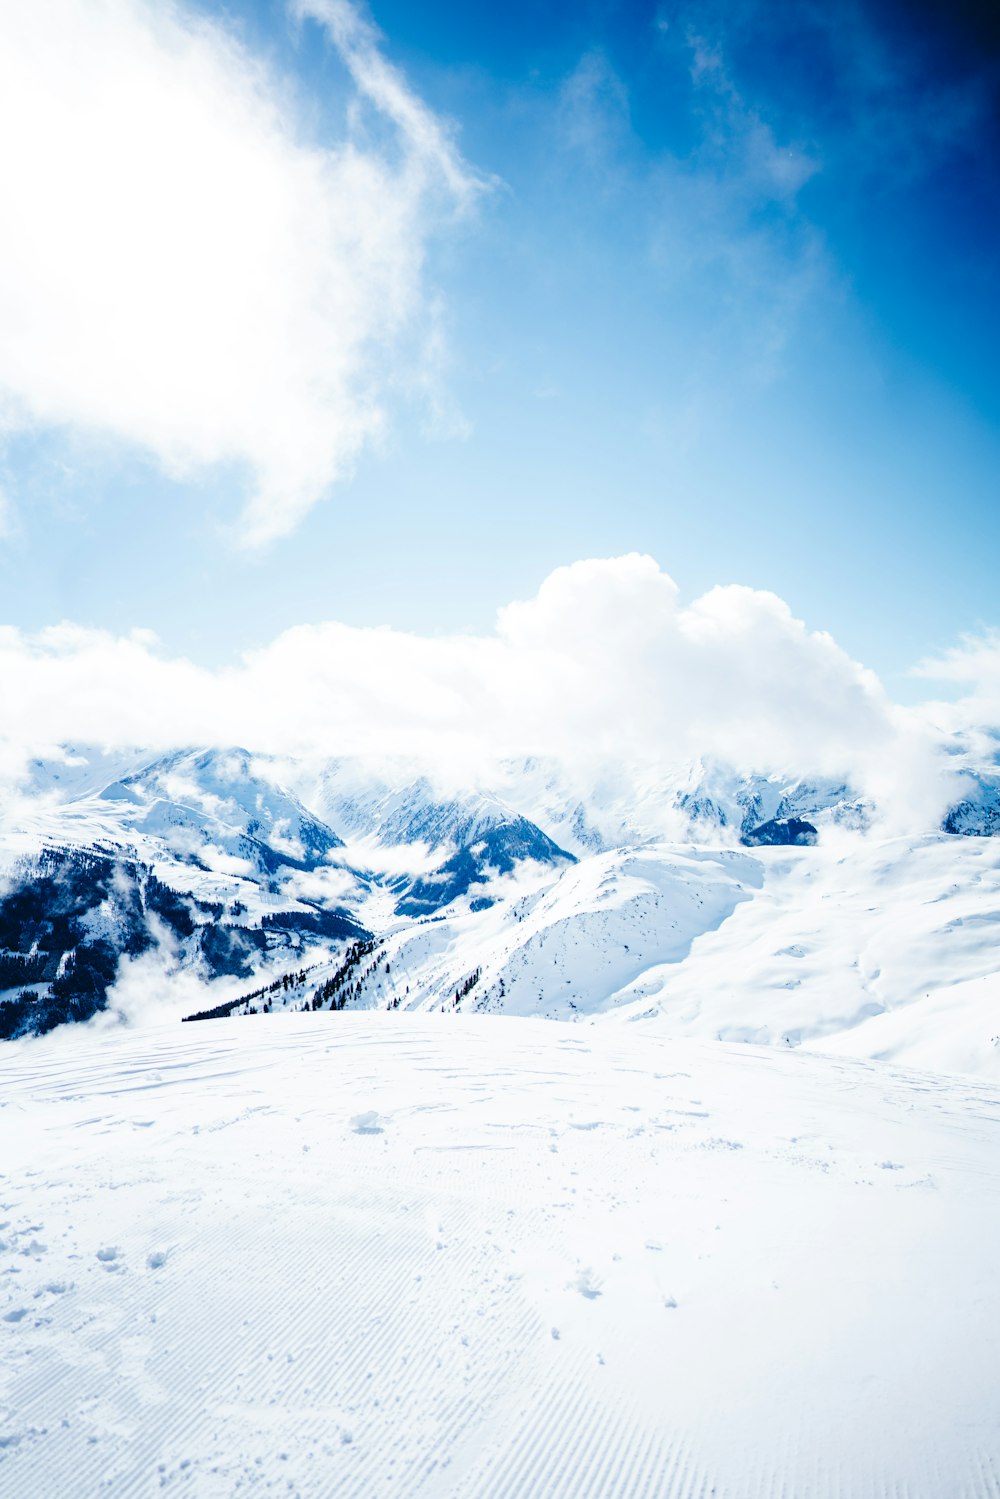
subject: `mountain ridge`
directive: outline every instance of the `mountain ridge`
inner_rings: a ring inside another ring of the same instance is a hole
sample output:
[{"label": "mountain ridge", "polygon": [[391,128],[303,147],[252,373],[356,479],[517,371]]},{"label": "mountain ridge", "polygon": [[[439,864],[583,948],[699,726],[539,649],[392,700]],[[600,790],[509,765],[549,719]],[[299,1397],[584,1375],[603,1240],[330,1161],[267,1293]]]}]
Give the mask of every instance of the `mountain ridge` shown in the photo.
[{"label": "mountain ridge", "polygon": [[[840,962],[852,923],[874,952],[896,951],[891,931],[905,910],[912,944],[931,932],[958,979],[928,955],[937,995],[953,989],[978,1028],[970,1066],[992,1070],[987,1010],[962,985],[994,985],[988,942],[996,852],[986,834],[1000,827],[1000,787],[992,766],[955,783],[965,791],[937,829],[895,843],[877,830],[877,809],[836,778],[754,774],[704,760],[673,768],[606,766],[587,780],[548,760],[503,761],[496,787],[441,778],[405,759],[294,764],[236,748],[115,756],[73,748],[62,761],[33,763],[18,825],[0,836],[1,916],[17,899],[39,898],[45,873],[29,861],[47,848],[70,869],[80,905],[36,976],[37,938],[25,927],[0,953],[10,983],[0,991],[0,1030],[33,1029],[57,1016],[50,985],[76,972],[99,997],[87,1014],[116,1003],[118,965],[161,958],[169,974],[188,974],[205,986],[204,1011],[302,966],[317,970],[312,989],[282,987],[277,1006],[312,1004],[354,941],[374,940],[381,957],[339,997],[349,1008],[472,1009],[571,1019],[651,1007],[669,1029],[790,1045],[884,1033],[893,1052],[909,1044],[890,1015],[902,1003],[937,1035],[947,1029],[937,1001],[924,1004],[909,976],[886,987],[879,957]],[[745,930],[751,954],[768,941],[769,923],[782,927],[784,939],[758,961],[742,1014],[734,1014],[725,986],[742,967],[727,934]],[[830,874],[841,866],[879,916],[875,924]],[[840,984],[842,1000],[832,1006],[822,992],[820,955]],[[146,889],[168,891],[166,917],[144,901]],[[125,920],[109,892],[113,865],[122,884]],[[88,1018],[77,1003],[62,1018]]]}]

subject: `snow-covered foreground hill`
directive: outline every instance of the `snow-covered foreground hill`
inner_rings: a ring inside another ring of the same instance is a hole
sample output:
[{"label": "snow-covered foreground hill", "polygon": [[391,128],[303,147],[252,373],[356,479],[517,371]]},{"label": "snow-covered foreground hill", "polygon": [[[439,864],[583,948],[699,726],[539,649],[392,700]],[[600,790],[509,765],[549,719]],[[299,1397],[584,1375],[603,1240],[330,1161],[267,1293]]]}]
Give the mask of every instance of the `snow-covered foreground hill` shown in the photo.
[{"label": "snow-covered foreground hill", "polygon": [[1000,1080],[1000,839],[938,835],[885,839],[844,834],[817,847],[736,850],[660,844],[593,855],[559,874],[513,886],[486,912],[452,909],[431,922],[399,925],[379,939],[379,962],[347,1001],[349,1007],[441,1010],[456,1008],[574,1020],[612,1012],[652,1018],[663,1035],[827,1050]]},{"label": "snow-covered foreground hill", "polygon": [[96,1034],[78,1029],[11,1045],[0,1056],[0,1494],[9,1499],[47,1495],[194,1496],[277,1493],[310,1496],[591,1499],[607,1496],[982,1499],[1000,1492],[996,1375],[1000,1355],[1000,1284],[994,1265],[1000,1214],[1000,1088],[797,1051],[667,1039],[654,1022],[565,1025],[491,1016],[315,1013]]},{"label": "snow-covered foreground hill", "polygon": [[728,920],[697,935],[683,963],[651,967],[617,1000],[654,1008],[672,1034],[831,1050],[922,1067],[973,1073],[1000,1081],[1000,842],[934,834],[916,838],[853,839],[817,849],[756,850],[763,872],[752,899],[736,903]]}]

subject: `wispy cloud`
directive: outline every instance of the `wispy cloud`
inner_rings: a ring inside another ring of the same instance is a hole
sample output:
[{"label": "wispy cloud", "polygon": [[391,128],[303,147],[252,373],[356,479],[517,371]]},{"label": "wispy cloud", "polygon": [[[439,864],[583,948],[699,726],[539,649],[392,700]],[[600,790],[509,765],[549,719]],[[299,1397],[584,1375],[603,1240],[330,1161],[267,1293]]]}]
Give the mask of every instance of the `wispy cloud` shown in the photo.
[{"label": "wispy cloud", "polygon": [[654,142],[643,138],[643,119],[650,117],[649,99],[634,106],[628,82],[605,49],[596,45],[583,53],[556,95],[554,137],[573,214],[584,214],[590,201],[600,204],[627,247],[619,251],[622,266],[633,253],[643,257],[635,271],[649,284],[668,342],[673,328],[685,357],[686,403],[698,402],[700,390],[716,406],[746,385],[772,381],[783,369],[786,352],[809,308],[835,294],[836,274],[825,252],[822,235],[800,203],[802,191],[822,166],[811,146],[795,136],[783,136],[756,100],[739,87],[727,60],[724,36],[710,27],[711,18],[695,9],[671,18],[660,12],[650,27],[649,54],[642,86],[649,94],[659,73],[675,95],[668,112],[684,123]]},{"label": "wispy cloud", "polygon": [[786,351],[810,305],[829,298],[835,275],[818,229],[799,205],[801,190],[822,167],[814,152],[795,138],[784,138],[734,80],[721,37],[703,31],[690,16],[684,27],[674,28],[671,44],[683,48],[692,89],[690,107],[700,126],[687,155],[665,157],[658,171],[664,211],[656,233],[655,252],[669,273],[677,265],[707,275],[714,295],[707,299],[711,314],[706,323],[706,345],[715,359],[729,357],[753,382],[770,381],[781,371]]},{"label": "wispy cloud", "polygon": [[814,155],[799,143],[779,141],[774,127],[736,85],[718,39],[705,35],[692,23],[685,29],[684,42],[689,60],[689,71],[703,114],[702,134],[692,156],[692,164],[705,168],[737,194],[757,206],[764,202],[790,203],[820,167]]},{"label": "wispy cloud", "polygon": [[[730,3],[667,1],[650,22],[645,109],[621,107],[607,80],[610,62],[596,49],[585,58],[571,80],[577,136],[603,144],[602,175],[617,173],[625,184],[620,211],[641,218],[667,294],[678,295],[678,327],[687,328],[692,386],[724,397],[744,380],[769,383],[792,367],[796,340],[806,329],[844,327],[860,313],[853,280],[858,240],[884,241],[890,206],[944,167],[980,156],[979,175],[993,174],[985,135],[996,95],[996,64],[950,66],[935,47],[936,32],[905,8],[859,0],[832,7],[813,0],[790,8],[756,0]],[[652,109],[651,94],[656,59],[670,102]],[[672,122],[662,137],[641,140],[638,133],[647,120]]]},{"label": "wispy cloud", "polygon": [[[462,159],[447,131],[381,54],[376,34],[344,0],[302,0],[295,14],[321,22],[342,57],[354,92],[343,137],[320,145],[304,136],[290,89],[222,27],[179,6],[144,0],[16,0],[0,14],[0,198],[5,206],[0,258],[0,425],[10,431],[51,428],[106,439],[151,456],[169,473],[183,479],[222,464],[245,470],[248,500],[236,534],[245,544],[261,544],[290,531],[385,427],[390,391],[409,362],[418,377],[436,302],[425,271],[430,238],[451,215],[471,205],[484,184]],[[367,129],[366,110],[383,128]]]},{"label": "wispy cloud", "polygon": [[[760,0],[694,4],[681,0],[662,34],[674,45],[681,36],[692,49],[697,80],[727,81],[739,103],[809,142],[823,169],[849,169],[856,190],[891,173],[897,187],[935,171],[946,157],[978,146],[997,105],[997,57],[975,36],[956,44],[977,8],[895,4],[893,0],[843,0],[833,7],[824,0],[802,0],[792,8]],[[980,9],[983,33],[990,29],[985,7]]]},{"label": "wispy cloud", "polygon": [[565,147],[584,154],[595,164],[605,164],[609,151],[620,147],[631,129],[628,88],[601,48],[594,47],[585,53],[562,83],[558,95],[558,122]]},{"label": "wispy cloud", "polygon": [[381,37],[376,29],[346,0],[291,0],[289,10],[301,22],[308,18],[321,23],[336,46],[362,97],[396,126],[407,157],[430,186],[439,178],[459,206],[467,205],[485,185],[485,179],[474,174],[461,157],[448,130],[411,90],[403,74],[386,60],[380,48]]}]

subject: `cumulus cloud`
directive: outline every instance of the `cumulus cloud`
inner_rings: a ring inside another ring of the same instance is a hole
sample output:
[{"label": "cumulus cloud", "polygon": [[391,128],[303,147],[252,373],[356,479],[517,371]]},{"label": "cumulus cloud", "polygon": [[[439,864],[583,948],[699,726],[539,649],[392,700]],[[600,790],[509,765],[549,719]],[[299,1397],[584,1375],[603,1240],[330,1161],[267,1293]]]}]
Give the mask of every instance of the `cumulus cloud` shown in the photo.
[{"label": "cumulus cloud", "polygon": [[381,55],[376,34],[343,0],[300,0],[294,14],[320,23],[345,64],[344,131],[336,141],[319,145],[305,137],[291,92],[223,27],[176,4],[144,0],[12,0],[0,13],[0,186],[5,216],[0,248],[0,431],[51,428],[123,443],[182,479],[223,464],[246,472],[248,497],[238,534],[251,545],[288,533],[385,425],[387,404],[407,349],[418,366],[435,304],[423,267],[435,226],[472,203],[482,184],[461,158],[443,127]]},{"label": "cumulus cloud", "polygon": [[550,754],[572,763],[605,758],[671,763],[694,755],[713,756],[747,770],[844,776],[885,803],[944,802],[934,737],[888,700],[877,678],[845,654],[827,633],[809,631],[775,595],[736,586],[715,588],[685,607],[672,580],[650,557],[634,555],[557,568],[533,598],[503,607],[491,634],[427,638],[387,629],[356,628],[336,622],[293,628],[231,667],[212,671],[164,654],[143,635],[122,638],[66,626],[29,636],[12,629],[0,631],[0,692],[24,753],[69,741],[157,748],[180,744],[243,745],[276,755],[403,754],[468,770],[505,755]]}]

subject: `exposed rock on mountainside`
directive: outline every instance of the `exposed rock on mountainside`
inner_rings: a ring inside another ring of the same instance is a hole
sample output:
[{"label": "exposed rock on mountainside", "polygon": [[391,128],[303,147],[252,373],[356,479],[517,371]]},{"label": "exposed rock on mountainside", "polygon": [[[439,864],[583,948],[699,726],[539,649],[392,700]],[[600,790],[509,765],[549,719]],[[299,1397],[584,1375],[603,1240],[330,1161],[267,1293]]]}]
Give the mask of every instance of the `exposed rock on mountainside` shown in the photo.
[{"label": "exposed rock on mountainside", "polygon": [[466,894],[471,896],[473,909],[484,909],[493,903],[494,898],[483,890],[495,876],[512,874],[519,863],[532,861],[558,870],[576,862],[575,857],[563,850],[525,818],[514,816],[510,820],[487,831],[472,844],[461,848],[432,873],[415,880],[406,889],[396,908],[401,914],[413,916],[426,915]]},{"label": "exposed rock on mountainside", "polygon": [[981,774],[968,777],[971,786],[970,793],[949,810],[943,822],[943,830],[952,834],[970,836],[995,836],[1000,833],[1000,776]]},{"label": "exposed rock on mountainside", "polygon": [[741,842],[746,846],[805,846],[814,845],[817,841],[817,830],[814,825],[802,819],[793,817],[786,819],[772,819],[742,833]]}]

